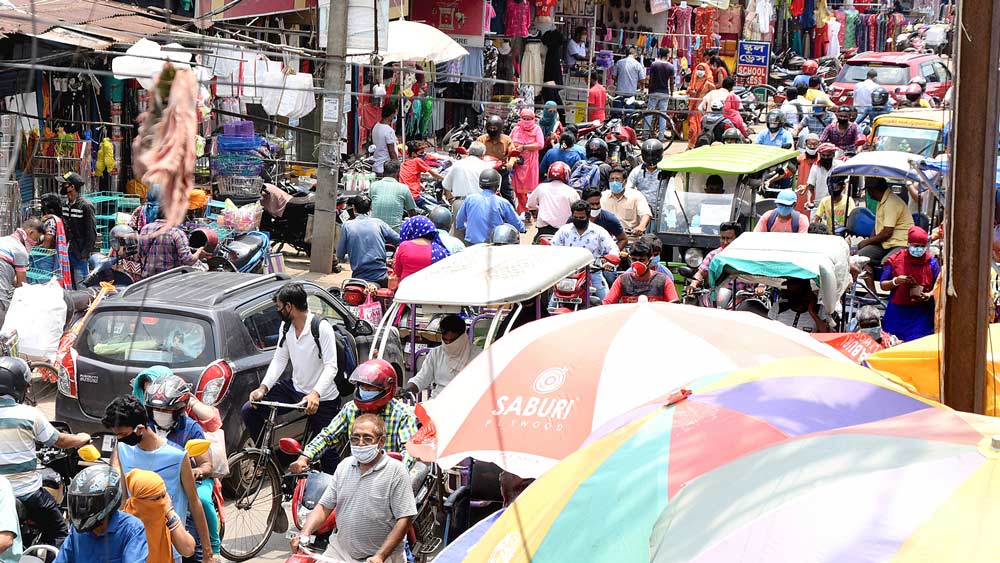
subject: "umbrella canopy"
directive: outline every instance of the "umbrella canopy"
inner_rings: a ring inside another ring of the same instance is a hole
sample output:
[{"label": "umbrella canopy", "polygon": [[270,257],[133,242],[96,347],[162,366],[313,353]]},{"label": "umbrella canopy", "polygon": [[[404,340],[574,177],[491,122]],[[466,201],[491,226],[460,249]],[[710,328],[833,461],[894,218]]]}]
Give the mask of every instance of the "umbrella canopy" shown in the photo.
[{"label": "umbrella canopy", "polygon": [[430,60],[436,63],[443,63],[469,54],[467,50],[447,35],[435,27],[421,23],[404,20],[397,20],[389,23],[388,30],[388,48],[380,54],[385,63],[412,60]]},{"label": "umbrella canopy", "polygon": [[532,322],[509,333],[472,361],[436,398],[422,404],[416,411],[425,426],[408,442],[407,452],[426,461],[436,461],[445,469],[468,457],[491,462],[523,478],[535,478],[577,449],[594,430],[626,412],[654,398],[661,397],[703,375],[726,373],[783,358],[807,356],[832,358],[846,363],[848,359],[830,347],[817,342],[805,333],[755,315],[665,303],[640,303],[604,306]]},{"label": "umbrella canopy", "polygon": [[923,158],[911,153],[896,151],[864,151],[842,163],[835,165],[830,174],[834,176],[860,176],[881,177],[889,180],[900,181],[906,180],[919,181],[919,176],[910,165],[911,161],[918,162]]},{"label": "umbrella canopy", "polygon": [[[650,562],[661,563],[682,561],[699,563],[744,561],[791,562],[938,562],[996,561],[995,531],[1000,523],[1000,487],[995,486],[1000,467],[1000,443],[992,443],[990,436],[1000,431],[1000,420],[939,408],[911,409],[914,399],[884,391],[866,401],[888,407],[885,418],[855,420],[852,425],[835,428],[819,426],[810,434],[760,449],[694,479],[670,502],[657,522],[650,539]],[[771,401],[763,402],[768,410],[777,406]]]},{"label": "umbrella canopy", "polygon": [[561,462],[525,490],[472,549],[465,560],[469,563],[492,561],[491,557],[503,549],[506,562],[552,563],[570,561],[613,561],[626,563],[648,561],[650,532],[662,510],[700,475],[766,447],[803,436],[882,421],[934,409],[940,405],[910,394],[866,368],[824,359],[806,358],[780,361],[723,376],[709,376],[694,383],[692,394],[667,406],[658,401],[633,410],[594,434],[588,444]]},{"label": "umbrella canopy", "polygon": [[[934,334],[876,352],[866,357],[865,362],[871,368],[896,377],[922,395],[939,401],[941,384],[940,354],[942,343],[939,334]],[[989,331],[986,364],[987,369],[985,387],[986,408],[985,413],[991,416],[998,416],[997,406],[1000,390],[997,379],[1000,374],[1000,324],[990,324]]]},{"label": "umbrella canopy", "polygon": [[799,151],[757,144],[725,144],[701,147],[673,155],[665,155],[658,165],[660,170],[678,172],[692,172],[710,174],[751,174],[798,157]]}]

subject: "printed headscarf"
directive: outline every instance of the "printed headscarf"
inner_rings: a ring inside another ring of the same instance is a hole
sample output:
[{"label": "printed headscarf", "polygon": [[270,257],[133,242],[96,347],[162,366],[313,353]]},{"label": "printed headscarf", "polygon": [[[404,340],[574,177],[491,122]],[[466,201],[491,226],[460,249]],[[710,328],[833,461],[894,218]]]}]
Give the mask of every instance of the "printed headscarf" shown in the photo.
[{"label": "printed headscarf", "polygon": [[427,217],[421,216],[416,216],[407,219],[402,223],[400,234],[401,239],[405,241],[412,240],[418,238],[426,238],[431,241],[432,251],[432,264],[450,255],[448,251],[441,241],[439,233],[436,227]]}]

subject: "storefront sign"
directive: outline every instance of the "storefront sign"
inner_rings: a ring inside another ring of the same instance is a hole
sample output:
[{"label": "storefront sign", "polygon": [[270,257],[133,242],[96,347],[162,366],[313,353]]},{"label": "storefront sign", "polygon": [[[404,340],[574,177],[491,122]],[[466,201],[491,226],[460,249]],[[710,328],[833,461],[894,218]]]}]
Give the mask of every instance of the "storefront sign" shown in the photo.
[{"label": "storefront sign", "polygon": [[746,41],[740,41],[738,44],[736,73],[749,75],[745,85],[749,87],[768,83],[770,44],[766,42]]},{"label": "storefront sign", "polygon": [[485,0],[421,0],[417,2],[412,2],[410,8],[410,20],[424,23],[437,28],[452,38],[464,47],[484,47],[484,29],[486,13],[485,6]]}]

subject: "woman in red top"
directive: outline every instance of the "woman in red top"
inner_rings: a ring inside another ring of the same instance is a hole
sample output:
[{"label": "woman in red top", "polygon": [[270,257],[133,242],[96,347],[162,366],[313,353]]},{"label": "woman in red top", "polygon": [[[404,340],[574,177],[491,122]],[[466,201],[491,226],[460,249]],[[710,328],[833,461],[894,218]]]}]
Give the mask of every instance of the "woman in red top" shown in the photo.
[{"label": "woman in red top", "polygon": [[410,275],[450,255],[441,241],[437,228],[426,216],[415,216],[403,221],[400,232],[401,243],[397,249],[393,259],[393,271],[400,282]]},{"label": "woman in red top", "polygon": [[431,168],[431,167],[424,159],[424,155],[427,145],[424,141],[412,141],[407,143],[407,158],[400,166],[399,181],[408,186],[412,196],[417,205],[423,207],[421,200],[422,189],[421,184],[421,173],[429,173],[433,178],[439,181],[443,180],[443,176]]}]

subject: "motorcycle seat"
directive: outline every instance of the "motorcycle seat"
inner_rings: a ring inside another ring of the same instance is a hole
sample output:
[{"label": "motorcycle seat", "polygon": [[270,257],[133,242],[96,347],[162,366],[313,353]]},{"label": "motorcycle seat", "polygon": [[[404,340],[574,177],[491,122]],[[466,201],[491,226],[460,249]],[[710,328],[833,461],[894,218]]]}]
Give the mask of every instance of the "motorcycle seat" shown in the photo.
[{"label": "motorcycle seat", "polygon": [[414,495],[418,493],[426,478],[430,470],[430,466],[418,460],[411,469],[410,472],[411,483]]},{"label": "motorcycle seat", "polygon": [[252,232],[236,235],[235,238],[227,243],[228,250],[236,256],[232,259],[231,260],[238,270],[244,266],[260,251],[264,244],[264,240],[259,233]]}]

